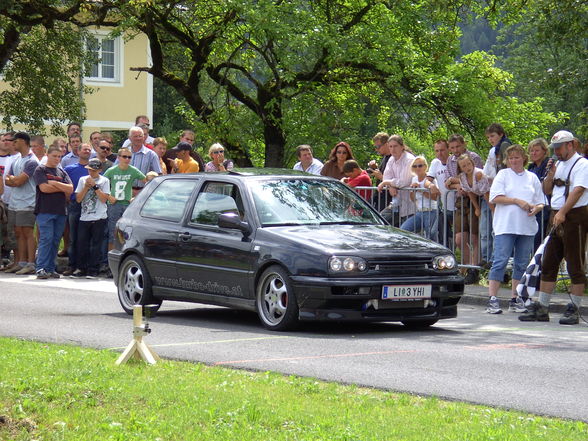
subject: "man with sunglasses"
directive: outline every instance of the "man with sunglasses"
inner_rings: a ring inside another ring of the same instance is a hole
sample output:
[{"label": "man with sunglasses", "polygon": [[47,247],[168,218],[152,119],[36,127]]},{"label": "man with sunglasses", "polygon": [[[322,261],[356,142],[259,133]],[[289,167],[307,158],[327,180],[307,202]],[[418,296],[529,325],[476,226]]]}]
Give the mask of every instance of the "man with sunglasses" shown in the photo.
[{"label": "man with sunglasses", "polygon": [[528,308],[529,312],[518,317],[522,321],[549,321],[548,310],[551,296],[554,290],[561,261],[565,258],[567,265],[567,270],[571,280],[571,301],[559,322],[560,324],[571,325],[579,323],[579,312],[586,283],[585,266],[586,241],[588,230],[588,161],[574,151],[573,134],[562,129],[553,135],[550,146],[558,160],[550,169],[544,180],[543,187],[545,193],[552,196],[551,203],[551,225],[553,229],[544,251],[540,287],[538,301],[534,301]]},{"label": "man with sunglasses", "polygon": [[132,157],[131,149],[122,147],[118,150],[118,160],[117,164],[109,168],[103,175],[110,180],[110,194],[108,198],[107,216],[108,220],[108,249],[112,250],[114,241],[114,230],[117,220],[121,217],[128,206],[132,197],[132,183],[136,180],[145,183],[145,175],[138,169],[130,164]]},{"label": "man with sunglasses", "polygon": [[96,151],[96,158],[99,159],[102,165],[101,174],[102,174],[111,167],[113,166],[113,162],[108,159],[108,157],[111,153],[111,147],[107,140],[100,140],[98,143],[98,148]]}]

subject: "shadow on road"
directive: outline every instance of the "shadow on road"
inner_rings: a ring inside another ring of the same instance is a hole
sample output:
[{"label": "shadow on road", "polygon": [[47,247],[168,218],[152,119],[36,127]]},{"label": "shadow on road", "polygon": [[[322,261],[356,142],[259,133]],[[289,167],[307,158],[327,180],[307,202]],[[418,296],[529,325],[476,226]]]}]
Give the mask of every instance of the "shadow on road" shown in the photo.
[{"label": "shadow on road", "polygon": [[[293,335],[306,338],[338,338],[344,336],[354,337],[360,335],[368,335],[372,338],[389,338],[393,336],[440,335],[452,334],[461,332],[453,329],[444,329],[442,321],[427,329],[415,330],[410,330],[400,323],[336,322],[301,322],[297,330],[288,332],[278,332],[265,329],[262,325],[256,313],[249,311],[237,310],[228,308],[204,306],[203,307],[174,309],[162,309],[150,320],[153,324],[162,323],[168,325],[186,327],[199,327],[218,332],[245,332],[266,335]],[[111,317],[131,320],[131,316],[123,312],[106,314]]]}]

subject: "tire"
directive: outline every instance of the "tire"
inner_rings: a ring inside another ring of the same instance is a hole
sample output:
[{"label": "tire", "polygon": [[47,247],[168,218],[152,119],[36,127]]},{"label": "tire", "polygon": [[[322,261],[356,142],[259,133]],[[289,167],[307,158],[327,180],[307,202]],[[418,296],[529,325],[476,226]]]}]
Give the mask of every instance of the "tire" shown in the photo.
[{"label": "tire", "polygon": [[411,329],[424,329],[428,328],[436,323],[437,323],[438,319],[422,319],[420,320],[412,320],[402,321],[402,323],[406,328]]},{"label": "tire", "polygon": [[271,330],[278,331],[282,331],[294,329],[298,324],[298,317],[299,311],[297,301],[292,289],[289,277],[285,270],[278,266],[271,266],[263,272],[256,287],[256,308],[261,321],[264,327]]},{"label": "tire", "polygon": [[119,271],[117,289],[119,301],[126,313],[132,315],[134,305],[142,305],[153,304],[158,306],[153,311],[154,313],[161,305],[161,301],[153,299],[151,280],[148,272],[142,260],[138,256],[132,255],[124,259]]}]

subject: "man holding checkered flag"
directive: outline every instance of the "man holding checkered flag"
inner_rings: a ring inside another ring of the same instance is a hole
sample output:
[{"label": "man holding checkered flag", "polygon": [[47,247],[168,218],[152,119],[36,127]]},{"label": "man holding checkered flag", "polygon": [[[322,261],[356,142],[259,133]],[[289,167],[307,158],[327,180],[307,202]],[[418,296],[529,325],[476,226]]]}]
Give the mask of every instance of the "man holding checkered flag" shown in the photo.
[{"label": "man holding checkered flag", "polygon": [[[575,152],[572,133],[562,130],[553,135],[550,146],[558,160],[548,172],[543,183],[544,193],[552,195],[551,204],[552,211],[550,219],[552,230],[550,237],[546,242],[542,262],[540,288],[537,301],[533,301],[528,308],[528,312],[518,317],[522,321],[549,321],[549,303],[554,290],[561,260],[565,258],[571,281],[571,302],[558,323],[570,326],[579,323],[579,312],[586,283],[585,264],[586,239],[588,230],[588,161]],[[533,278],[533,270],[528,277]]]}]

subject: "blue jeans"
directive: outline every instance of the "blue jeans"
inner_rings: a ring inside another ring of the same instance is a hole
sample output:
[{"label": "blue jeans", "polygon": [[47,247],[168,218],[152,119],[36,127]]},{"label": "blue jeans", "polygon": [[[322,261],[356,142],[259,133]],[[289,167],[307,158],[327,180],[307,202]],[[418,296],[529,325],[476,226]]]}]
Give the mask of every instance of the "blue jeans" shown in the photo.
[{"label": "blue jeans", "polygon": [[492,213],[488,204],[484,198],[481,198],[480,203],[480,209],[481,213],[479,222],[480,251],[481,255],[481,259],[487,262],[493,262],[493,238],[492,217]]},{"label": "blue jeans", "polygon": [[412,216],[407,219],[400,227],[400,228],[404,230],[418,233],[432,240],[437,241],[438,232],[437,226],[438,214],[436,210],[432,210],[428,211],[418,211]]},{"label": "blue jeans", "polygon": [[501,234],[495,236],[494,243],[494,258],[489,275],[490,280],[503,281],[506,266],[510,257],[514,253],[514,262],[512,279],[519,281],[529,264],[533,254],[534,236],[530,236],[511,234]]},{"label": "blue jeans", "polygon": [[56,261],[59,244],[64,231],[66,219],[66,215],[39,213],[36,218],[37,225],[39,233],[39,237],[38,252],[36,262],[36,270],[44,269],[48,274],[56,271]]}]

